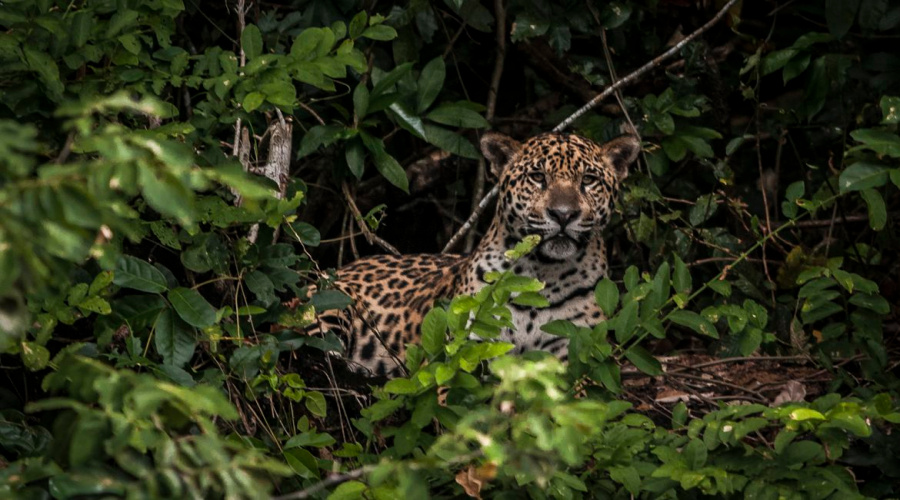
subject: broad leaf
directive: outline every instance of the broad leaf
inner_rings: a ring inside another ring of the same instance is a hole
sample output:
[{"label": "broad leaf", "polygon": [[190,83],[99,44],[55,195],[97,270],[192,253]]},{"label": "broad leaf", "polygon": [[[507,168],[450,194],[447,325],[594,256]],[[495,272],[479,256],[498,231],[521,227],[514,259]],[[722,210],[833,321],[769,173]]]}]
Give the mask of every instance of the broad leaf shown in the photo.
[{"label": "broad leaf", "polygon": [[421,114],[431,106],[443,86],[446,72],[443,58],[439,56],[433,59],[426,64],[421,73],[418,80],[418,86],[416,98],[417,113]]},{"label": "broad leaf", "polygon": [[636,368],[642,372],[653,376],[662,374],[662,369],[659,361],[641,346],[635,345],[626,350],[625,353],[626,358],[633,363]]},{"label": "broad leaf", "polygon": [[840,175],[838,184],[841,193],[845,193],[851,191],[862,190],[882,186],[887,182],[889,172],[886,166],[865,162],[857,162],[846,168]]},{"label": "broad leaf", "polygon": [[154,345],[158,354],[162,356],[165,364],[181,367],[192,359],[196,344],[196,337],[193,329],[178,317],[172,309],[166,307],[158,316],[154,326]]},{"label": "broad leaf", "polygon": [[260,31],[258,27],[252,24],[248,24],[241,33],[241,47],[248,59],[254,59],[262,54],[262,39]]},{"label": "broad leaf", "polygon": [[714,325],[700,315],[692,311],[682,310],[677,310],[670,313],[667,318],[675,323],[689,328],[700,334],[714,338],[719,338],[718,333]]},{"label": "broad leaf", "polygon": [[619,291],[617,286],[611,279],[604,277],[596,286],[594,291],[595,301],[607,317],[612,317],[619,302]]},{"label": "broad leaf", "polygon": [[131,256],[122,256],[118,262],[114,274],[113,283],[124,288],[129,288],[151,293],[161,293],[168,289],[165,277],[162,272],[147,262]]},{"label": "broad leaf", "polygon": [[204,328],[213,325],[216,320],[216,311],[198,291],[188,288],[180,287],[172,290],[167,294],[167,297],[177,313],[184,321],[193,326],[200,328]]}]

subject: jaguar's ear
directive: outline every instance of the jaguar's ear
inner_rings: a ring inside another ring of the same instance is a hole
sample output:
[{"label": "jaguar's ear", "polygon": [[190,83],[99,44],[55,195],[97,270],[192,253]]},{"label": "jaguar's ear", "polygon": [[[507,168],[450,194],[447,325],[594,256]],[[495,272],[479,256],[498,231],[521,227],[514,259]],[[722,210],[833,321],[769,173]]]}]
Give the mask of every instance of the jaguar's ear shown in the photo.
[{"label": "jaguar's ear", "polygon": [[624,135],[611,140],[601,146],[607,156],[608,163],[614,167],[619,181],[624,180],[628,175],[629,166],[636,160],[641,151],[640,139],[634,135]]},{"label": "jaguar's ear", "polygon": [[490,162],[490,173],[495,181],[499,178],[505,167],[516,153],[521,149],[521,143],[503,134],[495,132],[487,132],[482,137],[480,144],[482,153],[486,159]]}]

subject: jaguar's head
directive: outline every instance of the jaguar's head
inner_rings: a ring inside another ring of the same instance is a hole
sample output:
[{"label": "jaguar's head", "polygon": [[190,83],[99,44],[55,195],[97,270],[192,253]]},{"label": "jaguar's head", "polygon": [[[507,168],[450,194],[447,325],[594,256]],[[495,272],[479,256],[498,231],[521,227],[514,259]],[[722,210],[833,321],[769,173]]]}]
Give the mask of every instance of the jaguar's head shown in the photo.
[{"label": "jaguar's head", "polygon": [[499,180],[501,188],[495,222],[505,226],[507,236],[518,239],[531,234],[541,235],[542,241],[537,252],[539,258],[555,261],[567,260],[578,256],[609,221],[613,203],[621,181],[627,176],[628,167],[637,157],[640,151],[640,141],[633,135],[622,136],[600,145],[582,137],[568,134],[546,133],[533,137],[522,143],[498,133],[487,133],[481,140],[481,150],[491,164],[491,173]]}]

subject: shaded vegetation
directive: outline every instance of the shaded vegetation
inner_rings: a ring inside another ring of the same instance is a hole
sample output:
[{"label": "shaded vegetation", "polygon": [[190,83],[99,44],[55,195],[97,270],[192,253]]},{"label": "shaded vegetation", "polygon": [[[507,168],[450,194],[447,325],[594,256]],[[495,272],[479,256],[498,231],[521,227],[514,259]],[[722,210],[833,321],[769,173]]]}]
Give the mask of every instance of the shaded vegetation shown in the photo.
[{"label": "shaded vegetation", "polygon": [[[644,141],[642,159],[629,177],[608,235],[613,278],[596,284],[596,301],[610,319],[590,329],[553,321],[545,331],[568,337],[573,355],[566,365],[540,352],[508,357],[509,344],[469,340],[473,331],[488,338],[508,321],[507,302],[544,286],[528,278],[497,274],[482,293],[441,304],[426,317],[421,346],[409,347],[406,378],[368,381],[342,366],[338,336],[304,334],[320,311],[346,307],[350,299],[329,287],[340,264],[396,246],[402,253],[440,251],[487,192],[477,138],[488,127],[521,138],[555,127],[604,88],[652,59],[710,20],[725,2],[481,0],[202,2],[191,0],[4,0],[0,10],[0,496],[19,498],[220,498],[554,497],[643,498],[890,498],[900,494],[898,383],[900,108],[900,3],[889,0],[731,2],[724,20],[572,123],[569,130],[600,142],[633,125]],[[699,386],[674,372],[694,368],[697,352],[734,364],[767,357],[789,375],[796,366],[810,367],[813,375],[773,387]],[[659,395],[629,389],[637,371],[660,382]],[[512,261],[529,252],[535,242],[526,240],[509,253]],[[478,226],[454,248],[465,252],[478,238]]]}]

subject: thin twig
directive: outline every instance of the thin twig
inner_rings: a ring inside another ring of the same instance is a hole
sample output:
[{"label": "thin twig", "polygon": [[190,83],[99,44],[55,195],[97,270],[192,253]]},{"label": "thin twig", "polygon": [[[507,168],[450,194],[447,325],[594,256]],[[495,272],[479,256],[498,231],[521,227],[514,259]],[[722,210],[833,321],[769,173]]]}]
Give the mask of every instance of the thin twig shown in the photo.
[{"label": "thin twig", "polygon": [[[246,61],[246,55],[242,45],[240,42],[241,36],[246,24],[245,19],[246,10],[245,7],[245,0],[238,0],[236,6],[238,18],[238,35],[237,40],[239,51],[239,68],[245,67]],[[239,151],[242,125],[241,118],[236,119],[234,141],[232,151],[232,156],[237,156]]]},{"label": "thin twig", "polygon": [[[626,76],[613,83],[553,129],[554,133],[565,129],[580,117],[591,109],[595,107],[607,97],[620,88],[630,84],[646,73],[660,65],[662,61],[666,60],[681,50],[684,46],[715,25],[729,10],[739,0],[729,0],[723,7],[712,19],[665,52]],[[496,184],[493,189],[479,202],[478,207],[470,216],[465,223],[450,240],[441,252],[446,253],[453,248],[459,239],[468,232],[480,216],[484,209],[499,192],[499,188]]]},{"label": "thin twig", "polygon": [[[506,51],[506,15],[504,0],[495,0],[494,4],[495,8],[497,52],[486,104],[485,119],[491,123],[495,115],[499,84],[502,76]],[[483,197],[486,174],[486,160],[482,157],[478,162],[474,182],[471,209],[473,213],[479,206],[479,200]],[[476,236],[474,232],[468,232],[465,248],[467,253],[471,251],[474,245]]]},{"label": "thin twig", "polygon": [[[390,244],[378,236],[371,232],[361,214],[350,192],[348,183],[344,182],[342,185],[342,191],[356,223],[358,227],[363,234],[369,244],[377,244],[387,251],[395,255],[399,256],[400,252]],[[354,241],[351,237],[351,243]]]},{"label": "thin twig", "polygon": [[667,373],[663,375],[666,377],[674,377],[692,380],[701,381],[705,383],[719,385],[750,394],[761,403],[766,403],[770,400],[757,391],[715,378],[706,378],[702,376],[694,375],[680,372],[678,373]]},{"label": "thin twig", "polygon": [[324,126],[325,124],[324,120],[319,116],[315,110],[306,104],[302,102],[298,102],[298,106],[310,113],[319,123],[319,124]]},{"label": "thin twig", "polygon": [[[322,481],[302,490],[273,498],[273,500],[298,500],[306,498],[327,488],[353,480],[359,479],[376,469],[379,465],[367,465],[343,474],[333,475]],[[483,456],[482,450],[477,450],[440,463],[436,463],[427,459],[422,459],[419,461],[407,462],[406,467],[410,470],[419,470],[433,468],[443,467],[448,469],[460,464],[465,464],[470,462]]]},{"label": "thin twig", "polygon": [[71,152],[74,141],[75,136],[75,132],[73,131],[68,134],[68,135],[63,147],[56,159],[52,162],[58,164],[64,164]]},{"label": "thin twig", "polygon": [[308,498],[317,493],[330,487],[350,481],[358,479],[375,470],[376,466],[372,465],[367,465],[344,474],[334,475],[305,489],[285,495],[276,497],[272,500],[299,500]]},{"label": "thin twig", "polygon": [[[810,356],[751,356],[749,357],[735,357],[718,359],[690,366],[682,366],[673,370],[668,370],[667,373],[674,373],[686,370],[696,370],[722,364],[750,362],[779,361],[810,361]],[[660,360],[664,364],[675,364],[677,363]]]},{"label": "thin twig", "polygon": [[442,253],[446,253],[453,248],[458,241],[470,230],[485,209],[496,196],[499,192],[499,184],[496,184],[484,197],[470,216],[445,246],[442,251]]}]

